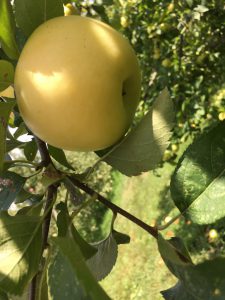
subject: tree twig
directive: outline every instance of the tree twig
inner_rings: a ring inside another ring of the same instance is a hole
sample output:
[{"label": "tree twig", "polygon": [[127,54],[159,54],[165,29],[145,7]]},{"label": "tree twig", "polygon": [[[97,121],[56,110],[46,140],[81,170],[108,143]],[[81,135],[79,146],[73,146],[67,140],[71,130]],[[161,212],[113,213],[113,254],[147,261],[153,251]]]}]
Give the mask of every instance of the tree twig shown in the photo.
[{"label": "tree twig", "polygon": [[159,237],[158,236],[158,231],[156,227],[153,227],[147,224],[133,215],[121,208],[108,200],[106,198],[95,191],[87,185],[81,182],[77,179],[74,177],[70,177],[66,179],[68,179],[72,181],[75,186],[76,186],[91,196],[92,196],[96,195],[96,198],[103,204],[109,208],[115,213],[119,213],[121,215],[125,217],[149,233],[155,238]]},{"label": "tree twig", "polygon": [[36,274],[33,278],[30,285],[29,296],[29,300],[34,300],[36,297],[36,292],[37,288],[36,290],[37,284],[37,278],[38,274]]},{"label": "tree twig", "polygon": [[41,158],[41,162],[39,166],[39,168],[42,167],[46,167],[51,163],[53,164],[50,156],[45,142],[38,138],[39,137],[34,136],[36,142]]},{"label": "tree twig", "polygon": [[52,212],[52,202],[54,201],[56,193],[57,193],[57,186],[55,185],[51,185],[48,187],[46,203],[45,206],[44,213],[48,211],[48,212],[44,220],[43,226],[42,229],[42,251],[44,251],[47,246],[48,235],[49,231],[50,224]]},{"label": "tree twig", "polygon": [[[52,212],[52,204],[54,200],[57,193],[57,185],[53,184],[48,187],[47,193],[47,197],[45,206],[44,211],[44,216],[46,213],[42,227],[42,254],[43,252],[47,246],[48,237],[49,231]],[[39,139],[39,138],[35,137],[36,143],[41,156],[41,162],[39,166],[43,167],[47,167],[49,164],[53,164],[47,148],[46,143]],[[30,287],[29,300],[35,300],[36,298],[36,291],[38,278],[38,274],[36,274],[33,278],[31,282]]]}]

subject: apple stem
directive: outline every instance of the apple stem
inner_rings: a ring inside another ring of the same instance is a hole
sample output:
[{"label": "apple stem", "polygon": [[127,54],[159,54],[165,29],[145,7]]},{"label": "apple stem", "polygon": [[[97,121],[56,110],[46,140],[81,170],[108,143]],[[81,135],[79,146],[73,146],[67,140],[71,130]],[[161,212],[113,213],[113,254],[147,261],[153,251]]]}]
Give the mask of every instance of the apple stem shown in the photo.
[{"label": "apple stem", "polygon": [[128,212],[120,207],[111,202],[103,196],[95,191],[87,185],[77,179],[77,178],[68,176],[67,179],[69,180],[76,186],[80,189],[87,193],[88,195],[93,196],[95,195],[96,199],[103,204],[112,210],[114,214],[118,213],[131,221],[149,233],[155,238],[157,239],[158,237],[158,231],[157,227],[152,227]]}]

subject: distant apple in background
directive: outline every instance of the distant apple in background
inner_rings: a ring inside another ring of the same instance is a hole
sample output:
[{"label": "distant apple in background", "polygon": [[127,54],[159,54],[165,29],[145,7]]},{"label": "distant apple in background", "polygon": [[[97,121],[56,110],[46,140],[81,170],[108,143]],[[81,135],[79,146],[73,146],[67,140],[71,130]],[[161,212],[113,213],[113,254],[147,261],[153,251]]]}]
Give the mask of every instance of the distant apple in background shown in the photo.
[{"label": "distant apple in background", "polygon": [[214,242],[218,240],[219,239],[219,235],[217,230],[216,229],[212,229],[208,232],[208,236],[209,242]]},{"label": "distant apple in background", "polygon": [[132,121],[139,100],[141,85],[140,70],[136,56],[128,41],[119,33],[109,26],[94,19],[77,16],[67,16],[51,19],[37,28],[28,40],[21,54],[16,68],[15,79],[15,90],[20,111],[23,118],[28,127],[40,138],[54,146],[69,150],[92,151],[106,148],[117,142],[127,131]]},{"label": "distant apple in background", "polygon": [[75,15],[79,14],[79,13],[75,6],[74,6],[70,3],[67,4],[62,6],[64,6],[64,15],[66,16]]},{"label": "distant apple in background", "polygon": [[13,87],[10,86],[4,90],[0,92],[0,97],[14,98],[14,91]]}]

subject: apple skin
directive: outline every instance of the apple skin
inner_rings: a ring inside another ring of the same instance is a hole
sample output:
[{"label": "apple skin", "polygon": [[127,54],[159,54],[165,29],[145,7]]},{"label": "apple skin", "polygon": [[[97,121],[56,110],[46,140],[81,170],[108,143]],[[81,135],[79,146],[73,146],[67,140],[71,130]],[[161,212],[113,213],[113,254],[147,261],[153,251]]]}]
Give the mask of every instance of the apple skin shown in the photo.
[{"label": "apple skin", "polygon": [[140,70],[136,56],[128,41],[119,33],[109,26],[97,20],[85,17],[75,16],[67,16],[52,19],[44,23],[33,32],[23,49],[16,68],[15,77],[15,91],[20,111],[25,122],[32,132],[47,143],[66,150],[89,151],[104,149],[116,143],[127,131],[132,121],[139,101],[141,85]]}]

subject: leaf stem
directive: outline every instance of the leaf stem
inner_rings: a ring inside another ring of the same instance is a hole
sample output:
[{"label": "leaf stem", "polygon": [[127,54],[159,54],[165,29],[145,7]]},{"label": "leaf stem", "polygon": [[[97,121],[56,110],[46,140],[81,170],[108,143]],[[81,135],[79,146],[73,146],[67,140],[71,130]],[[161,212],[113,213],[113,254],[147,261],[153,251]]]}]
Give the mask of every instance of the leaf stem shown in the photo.
[{"label": "leaf stem", "polygon": [[57,191],[57,186],[55,185],[51,185],[48,187],[46,203],[44,210],[44,219],[42,231],[42,250],[44,251],[47,246],[48,242],[47,244],[49,230],[51,218],[53,206],[55,198]]},{"label": "leaf stem", "polygon": [[161,231],[166,229],[173,223],[183,215],[183,213],[180,213],[178,214],[169,221],[166,223],[162,225],[157,225],[157,229]]},{"label": "leaf stem", "polygon": [[74,177],[70,177],[66,176],[65,180],[70,180],[74,185],[82,190],[91,196],[97,195],[96,196],[96,198],[103,204],[112,210],[114,214],[118,213],[131,221],[149,233],[155,238],[157,239],[158,235],[158,231],[156,227],[153,227],[147,224],[133,215],[111,202],[103,196],[98,193],[91,188],[87,185],[81,182],[77,179]]},{"label": "leaf stem", "polygon": [[37,278],[38,274],[36,274],[33,278],[30,285],[29,296],[29,300],[34,300],[36,298],[36,294],[37,288],[36,289],[37,285]]},{"label": "leaf stem", "polygon": [[38,164],[30,161],[24,160],[11,160],[13,161],[9,160],[5,160],[7,161],[4,161],[4,163],[10,163],[8,164],[15,163],[22,163],[33,166],[33,167],[37,167]]}]

